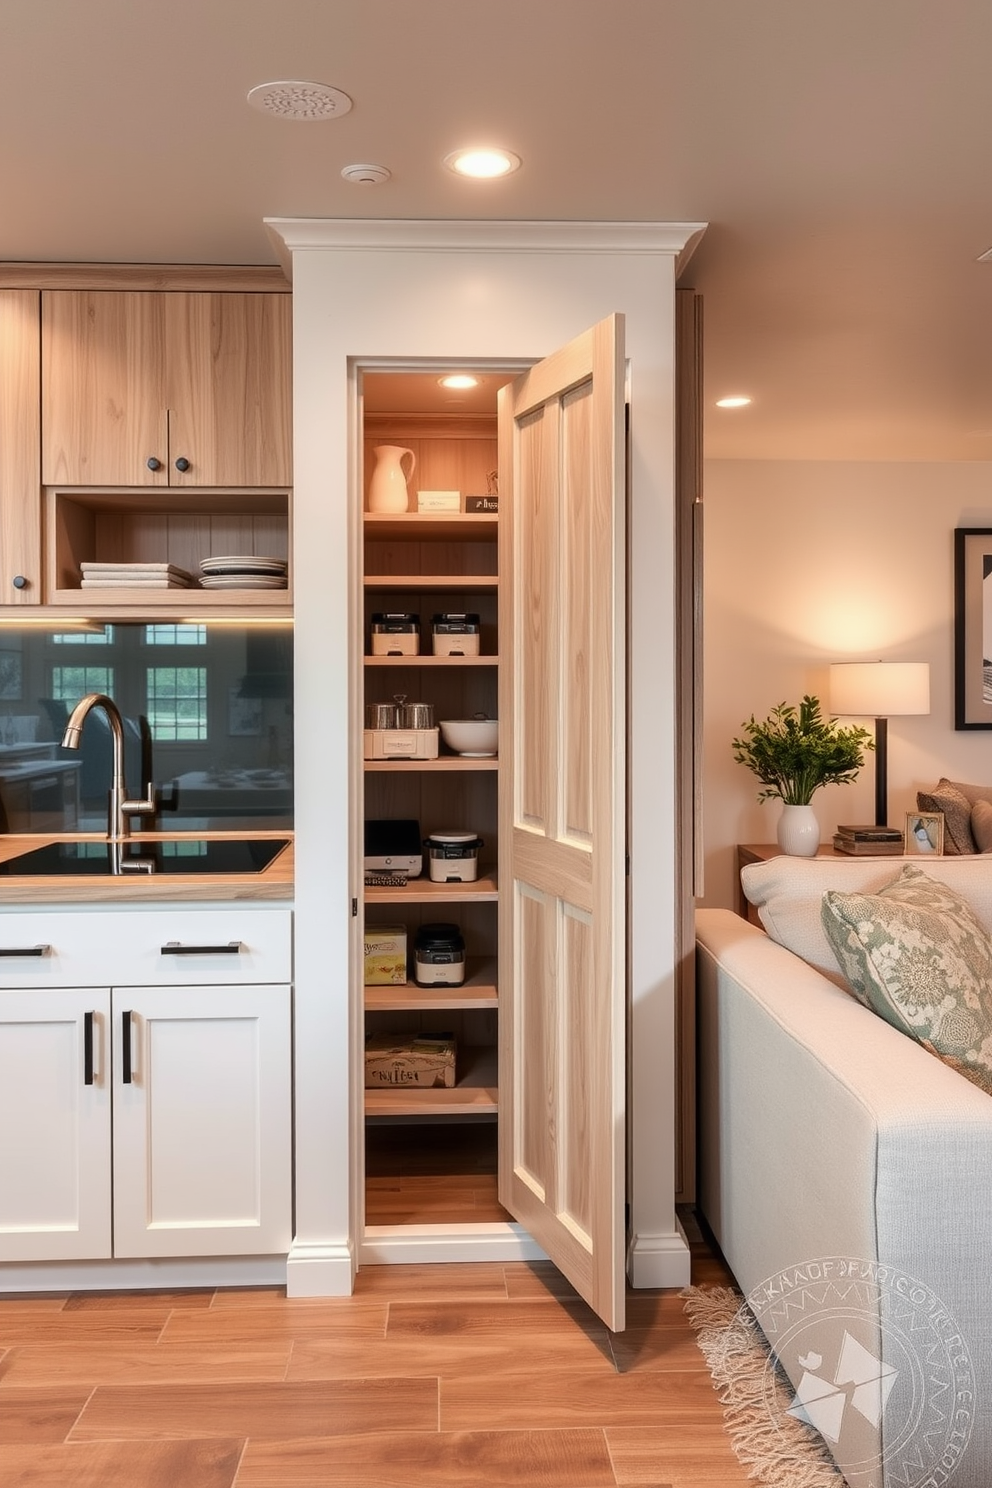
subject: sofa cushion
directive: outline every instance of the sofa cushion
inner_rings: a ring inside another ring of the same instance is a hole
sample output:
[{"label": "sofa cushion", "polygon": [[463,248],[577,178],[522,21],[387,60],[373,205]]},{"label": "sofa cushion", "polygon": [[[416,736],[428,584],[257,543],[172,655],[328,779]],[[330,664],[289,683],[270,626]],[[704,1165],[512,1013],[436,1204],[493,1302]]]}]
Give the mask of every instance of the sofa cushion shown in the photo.
[{"label": "sofa cushion", "polygon": [[[827,889],[875,894],[893,879],[900,865],[900,859],[841,856],[805,858],[782,855],[744,867],[740,878],[746,898],[756,907],[761,924],[770,937],[819,970],[835,984],[849,990],[821,921],[822,898]],[[960,857],[938,857],[927,859],[926,871],[933,880],[944,883],[969,905],[984,928],[992,933],[992,859],[976,854]]]},{"label": "sofa cushion", "polygon": [[972,854],[978,850],[972,833],[971,816],[973,803],[960,786],[942,777],[930,792],[917,792],[917,810],[928,812],[941,812],[944,817],[944,850],[951,854]]},{"label": "sofa cushion", "polygon": [[905,865],[898,877],[875,893],[827,891],[823,896],[822,917],[826,934],[855,996],[896,1028],[912,1037],[992,1095],[992,980],[992,942],[968,904],[949,888],[911,865]]},{"label": "sofa cushion", "polygon": [[972,807],[971,818],[972,833],[979,853],[987,853],[992,852],[992,803],[979,798]]}]

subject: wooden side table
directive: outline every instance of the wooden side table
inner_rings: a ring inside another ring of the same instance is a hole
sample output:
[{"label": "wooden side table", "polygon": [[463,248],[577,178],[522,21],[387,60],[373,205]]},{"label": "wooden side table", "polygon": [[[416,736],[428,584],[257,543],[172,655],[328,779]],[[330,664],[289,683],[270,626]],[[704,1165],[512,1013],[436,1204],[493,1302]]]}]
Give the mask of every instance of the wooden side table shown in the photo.
[{"label": "wooden side table", "polygon": [[[749,864],[767,861],[782,854],[782,849],[776,844],[737,844],[736,912],[751,923],[760,927],[760,921],[755,907],[749,902],[744,894],[740,877],[741,869]],[[837,852],[832,845],[820,843],[816,857],[848,857],[849,855]]]}]

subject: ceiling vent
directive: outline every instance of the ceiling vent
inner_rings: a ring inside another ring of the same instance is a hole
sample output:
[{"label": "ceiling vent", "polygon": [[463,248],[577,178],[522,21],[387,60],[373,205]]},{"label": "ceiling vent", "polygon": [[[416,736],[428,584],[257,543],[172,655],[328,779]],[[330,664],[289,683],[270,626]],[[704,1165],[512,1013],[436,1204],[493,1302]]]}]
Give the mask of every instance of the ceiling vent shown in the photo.
[{"label": "ceiling vent", "polygon": [[341,174],[344,179],[354,184],[380,184],[390,179],[391,173],[385,166],[376,164],[352,164],[343,168]]},{"label": "ceiling vent", "polygon": [[352,99],[340,90],[321,83],[301,81],[275,81],[253,87],[247,94],[248,103],[259,110],[279,118],[307,122],[316,122],[341,117],[352,109]]}]

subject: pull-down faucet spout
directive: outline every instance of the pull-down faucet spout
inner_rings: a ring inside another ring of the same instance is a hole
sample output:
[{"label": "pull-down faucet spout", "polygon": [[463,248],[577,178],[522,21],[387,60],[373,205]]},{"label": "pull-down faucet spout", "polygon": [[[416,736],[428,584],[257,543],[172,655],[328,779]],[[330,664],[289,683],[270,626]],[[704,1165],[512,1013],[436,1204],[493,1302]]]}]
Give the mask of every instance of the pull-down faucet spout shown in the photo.
[{"label": "pull-down faucet spout", "polygon": [[107,836],[109,841],[118,841],[130,837],[130,816],[135,815],[151,816],[156,812],[155,788],[153,782],[148,781],[146,798],[129,801],[125,779],[123,719],[117,706],[108,695],[92,693],[83,697],[73,709],[66,723],[61,747],[77,750],[80,745],[84,723],[93,707],[100,707],[107,718],[112,740],[112,778],[109,791]]}]

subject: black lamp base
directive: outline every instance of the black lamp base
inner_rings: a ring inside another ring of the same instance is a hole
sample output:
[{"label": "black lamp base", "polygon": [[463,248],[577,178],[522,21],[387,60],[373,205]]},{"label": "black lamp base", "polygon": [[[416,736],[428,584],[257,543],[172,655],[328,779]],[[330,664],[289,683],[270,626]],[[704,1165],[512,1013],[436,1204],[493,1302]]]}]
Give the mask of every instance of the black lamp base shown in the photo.
[{"label": "black lamp base", "polygon": [[887,718],[875,718],[875,826],[887,826]]}]

